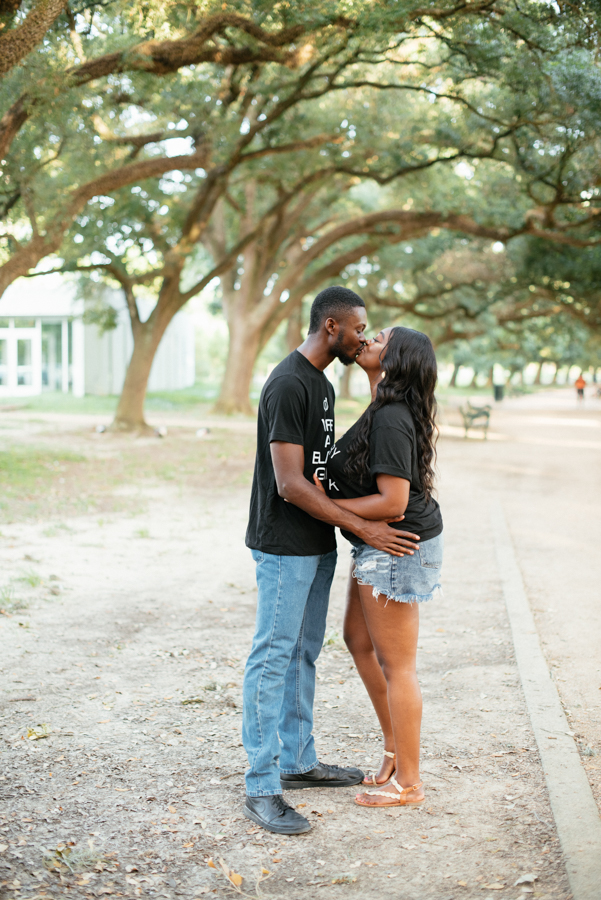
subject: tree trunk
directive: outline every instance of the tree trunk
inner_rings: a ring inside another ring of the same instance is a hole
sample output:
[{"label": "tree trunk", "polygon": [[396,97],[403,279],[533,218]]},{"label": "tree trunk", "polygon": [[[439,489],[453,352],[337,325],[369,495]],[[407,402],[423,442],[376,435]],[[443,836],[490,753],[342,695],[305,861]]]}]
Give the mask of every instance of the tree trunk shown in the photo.
[{"label": "tree trunk", "polygon": [[288,319],[286,336],[288,349],[290,353],[302,344],[304,339],[302,333],[302,310],[300,306],[297,309],[293,310]]},{"label": "tree trunk", "polygon": [[492,387],[493,385],[493,376],[494,368],[492,365],[489,369],[486,385],[488,387]]},{"label": "tree trunk", "polygon": [[340,399],[350,400],[353,399],[350,390],[350,382],[353,370],[352,366],[345,366],[339,382],[339,395]]},{"label": "tree trunk", "polygon": [[460,366],[459,364],[455,363],[453,369],[452,375],[450,380],[449,383],[449,387],[454,387],[456,386],[456,382],[457,376]]},{"label": "tree trunk", "polygon": [[476,385],[477,378],[479,373],[478,370],[474,369],[473,376],[471,381],[469,385],[469,388],[474,388]]},{"label": "tree trunk", "polygon": [[243,317],[232,316],[229,322],[229,342],[226,366],[220,393],[214,408],[215,412],[229,414],[240,413],[250,416],[253,412],[249,396],[253,372],[256,360],[261,348],[260,331],[251,329]]},{"label": "tree trunk", "polygon": [[118,431],[127,431],[150,432],[151,428],[146,422],[144,416],[144,405],[148,382],[152,365],[157,349],[166,327],[167,323],[161,327],[157,321],[140,324],[134,331],[134,349],[127,369],[123,386],[111,430]]},{"label": "tree trunk", "polygon": [[536,385],[540,385],[541,383],[542,365],[544,364],[541,362],[538,363],[538,367],[533,384]]}]

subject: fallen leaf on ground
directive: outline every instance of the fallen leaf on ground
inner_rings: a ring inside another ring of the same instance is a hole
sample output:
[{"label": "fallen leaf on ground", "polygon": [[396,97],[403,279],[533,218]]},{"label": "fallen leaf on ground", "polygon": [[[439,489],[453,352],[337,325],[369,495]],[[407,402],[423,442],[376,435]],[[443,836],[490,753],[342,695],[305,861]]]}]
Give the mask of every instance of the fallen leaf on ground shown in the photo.
[{"label": "fallen leaf on ground", "polygon": [[212,868],[215,869],[217,868],[212,858],[208,858],[206,861],[207,865]]},{"label": "fallen leaf on ground", "polygon": [[357,881],[357,876],[348,874],[344,874],[342,875],[334,876],[331,880],[331,884],[349,884],[353,883]]},{"label": "fallen leaf on ground", "polygon": [[228,867],[222,857],[218,861],[220,866],[228,881],[238,890],[244,879],[241,875]]},{"label": "fallen leaf on ground", "polygon": [[529,884],[534,882],[538,877],[531,873],[527,873],[519,877],[513,885],[516,886],[523,884]]},{"label": "fallen leaf on ground", "polygon": [[504,883],[500,883],[496,882],[495,883],[487,884],[483,884],[482,887],[486,889],[493,890],[501,890],[505,887]]},{"label": "fallen leaf on ground", "polygon": [[467,887],[467,882],[463,880],[461,880],[456,883],[460,886]]},{"label": "fallen leaf on ground", "polygon": [[48,738],[50,735],[49,727],[46,723],[42,723],[35,726],[35,728],[27,728],[27,738],[33,741]]}]

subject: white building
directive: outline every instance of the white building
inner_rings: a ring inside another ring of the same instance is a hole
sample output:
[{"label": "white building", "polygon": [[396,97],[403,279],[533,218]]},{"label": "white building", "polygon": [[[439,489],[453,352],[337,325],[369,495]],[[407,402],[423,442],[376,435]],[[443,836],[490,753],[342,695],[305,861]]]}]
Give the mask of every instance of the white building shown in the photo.
[{"label": "white building", "polygon": [[[75,396],[119,394],[123,384],[126,368],[133,349],[133,340],[124,297],[120,292],[107,289],[106,300],[118,311],[116,328],[103,333],[96,325],[83,323],[84,301],[76,297],[76,285],[58,274],[20,279],[11,286],[0,299],[0,397],[30,396],[47,391],[72,392]],[[195,379],[195,356],[194,323],[183,309],[174,318],[166,330],[154,360],[148,386],[149,391],[173,390],[192,386]],[[142,308],[143,315],[151,310]]]}]

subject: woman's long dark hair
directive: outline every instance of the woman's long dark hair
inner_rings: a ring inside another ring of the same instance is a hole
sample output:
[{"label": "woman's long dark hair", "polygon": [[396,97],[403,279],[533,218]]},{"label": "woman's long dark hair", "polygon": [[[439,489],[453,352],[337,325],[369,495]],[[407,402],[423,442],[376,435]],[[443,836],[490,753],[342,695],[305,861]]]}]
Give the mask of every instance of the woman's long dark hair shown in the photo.
[{"label": "woman's long dark hair", "polygon": [[426,334],[404,327],[392,327],[383,359],[385,377],[378,383],[376,397],[365,411],[359,420],[357,434],[349,446],[345,473],[352,479],[361,483],[369,480],[370,456],[370,435],[375,412],[391,402],[404,401],[410,410],[416,428],[419,478],[427,499],[431,497],[434,480],[435,447],[437,432],[435,423],[436,403],[434,394],[437,378],[437,365],[433,345]]}]

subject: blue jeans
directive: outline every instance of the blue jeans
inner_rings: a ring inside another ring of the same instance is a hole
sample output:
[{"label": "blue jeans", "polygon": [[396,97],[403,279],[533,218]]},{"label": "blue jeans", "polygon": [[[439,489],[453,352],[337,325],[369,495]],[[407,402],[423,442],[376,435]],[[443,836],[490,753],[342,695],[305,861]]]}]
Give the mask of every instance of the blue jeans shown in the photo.
[{"label": "blue jeans", "polygon": [[312,732],[315,685],[315,663],[323,644],[330,590],[337,559],[336,551],[318,556],[278,556],[253,550],[258,590],[258,597],[255,634],[245,670],[243,690],[243,743],[250,763],[245,777],[247,794],[254,797],[281,794],[280,771],[291,774],[308,772],[318,764]]}]

